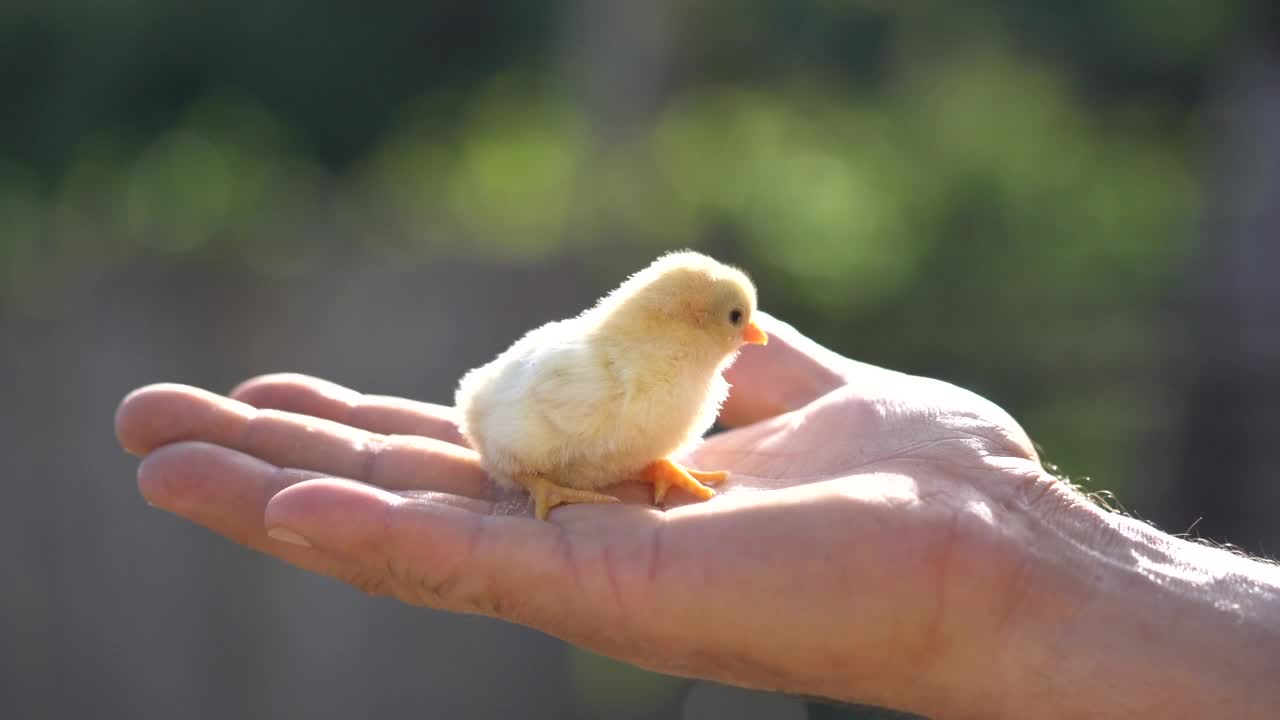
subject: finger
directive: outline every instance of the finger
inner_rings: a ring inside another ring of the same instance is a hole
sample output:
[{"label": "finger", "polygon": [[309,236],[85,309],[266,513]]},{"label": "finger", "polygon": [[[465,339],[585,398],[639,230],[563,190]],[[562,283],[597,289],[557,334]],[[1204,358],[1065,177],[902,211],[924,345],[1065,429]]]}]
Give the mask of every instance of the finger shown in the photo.
[{"label": "finger", "polygon": [[406,499],[370,486],[334,480],[315,480],[290,487],[271,499],[266,512],[266,527],[294,532],[311,545],[371,568],[385,569],[402,599],[408,602],[457,611],[489,615],[530,625],[567,638],[580,636],[584,629],[618,626],[619,605],[610,598],[632,597],[645,602],[637,586],[644,571],[629,573],[605,567],[610,557],[630,568],[647,568],[643,559],[649,549],[655,513],[648,509],[620,506],[574,507],[580,517],[599,516],[596,523],[576,528],[527,518],[481,514],[435,502]]},{"label": "finger", "polygon": [[137,456],[143,456],[165,444],[185,439],[197,428],[212,442],[217,442],[217,438],[233,439],[243,432],[242,427],[254,415],[254,409],[241,403],[225,402],[217,396],[190,386],[164,383],[146,386],[129,393],[117,408],[114,424],[118,441],[125,450]]},{"label": "finger", "polygon": [[[362,587],[371,592],[379,590],[377,577],[352,561],[268,536],[263,521],[265,509],[270,498],[284,488],[317,477],[313,472],[275,466],[244,454],[209,444],[190,442],[166,446],[149,455],[138,467],[138,489],[150,505],[175,513],[247,547],[272,555],[310,571],[322,573]],[[489,508],[481,501],[452,496],[446,501],[481,512]]]},{"label": "finger", "polygon": [[746,347],[724,375],[731,385],[731,391],[720,413],[719,422],[728,428],[745,425],[800,408],[845,383],[845,371],[856,364],[817,344],[789,325],[761,311],[757,311],[756,319],[769,336],[768,344],[762,347]]},{"label": "finger", "polygon": [[489,481],[474,452],[450,443],[419,436],[376,434],[324,419],[273,410],[259,410],[249,405],[192,387],[179,385],[156,385],[139,389],[126,397],[117,413],[117,433],[124,448],[141,455],[169,443],[191,440],[207,442],[243,452],[278,466],[305,468],[326,475],[343,476],[393,489],[432,490],[481,498],[489,493]]},{"label": "finger", "polygon": [[138,489],[149,504],[168,510],[207,527],[238,543],[258,548],[268,545],[261,518],[270,497],[291,484],[315,477],[316,473],[300,470],[288,471],[253,457],[215,445],[197,442],[181,442],[162,447],[144,458],[139,465],[137,477]]},{"label": "finger", "polygon": [[[178,442],[160,448],[143,459],[138,470],[138,489],[150,504],[173,512],[212,529],[239,543],[260,549],[270,546],[263,524],[263,515],[270,498],[286,488],[298,483],[328,476],[309,470],[278,466],[228,448],[201,442]],[[492,511],[492,504],[478,499],[432,493],[432,499],[481,512]]]},{"label": "finger", "polygon": [[364,395],[356,391],[321,379],[294,373],[281,373],[255,377],[241,384],[231,392],[230,397],[259,408],[270,408],[323,418],[382,434],[421,435],[464,446],[468,444],[459,430],[454,408],[447,406],[379,395]]}]

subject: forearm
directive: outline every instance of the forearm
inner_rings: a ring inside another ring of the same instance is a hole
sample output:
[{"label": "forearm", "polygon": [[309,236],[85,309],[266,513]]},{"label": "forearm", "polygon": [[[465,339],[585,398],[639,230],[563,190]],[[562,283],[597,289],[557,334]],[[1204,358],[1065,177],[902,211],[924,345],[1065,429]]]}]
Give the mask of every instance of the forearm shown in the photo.
[{"label": "forearm", "polygon": [[1026,676],[1005,715],[1047,717],[1192,717],[1271,718],[1280,716],[1280,568],[1214,548],[1174,538],[1130,518],[1096,509],[1075,509],[1053,522],[1060,546],[1042,585],[1042,607],[1022,613],[1033,620],[1021,628]]}]

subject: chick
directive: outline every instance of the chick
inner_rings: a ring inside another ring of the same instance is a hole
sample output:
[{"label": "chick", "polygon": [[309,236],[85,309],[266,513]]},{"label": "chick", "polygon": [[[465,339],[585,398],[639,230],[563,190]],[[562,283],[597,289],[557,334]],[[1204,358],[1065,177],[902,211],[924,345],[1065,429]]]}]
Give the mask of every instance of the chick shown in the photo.
[{"label": "chick", "polygon": [[575,318],[549,323],[531,331],[493,361],[466,374],[460,382],[455,401],[461,417],[461,429],[497,482],[525,487],[532,495],[539,520],[558,504],[618,502],[617,498],[596,490],[634,477],[654,484],[653,502],[660,503],[671,487],[681,487],[704,501],[716,493],[706,485],[724,480],[727,471],[702,472],[685,468],[670,458],[698,439],[712,425],[729,388],[721,374],[744,343],[765,344],[768,337],[753,320],[757,291],[746,274],[700,254],[686,251],[663,256]]}]

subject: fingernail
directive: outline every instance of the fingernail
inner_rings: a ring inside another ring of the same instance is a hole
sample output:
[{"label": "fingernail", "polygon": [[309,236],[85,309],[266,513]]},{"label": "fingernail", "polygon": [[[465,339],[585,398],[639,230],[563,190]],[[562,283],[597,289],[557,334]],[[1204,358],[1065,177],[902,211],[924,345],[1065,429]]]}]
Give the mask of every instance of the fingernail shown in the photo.
[{"label": "fingernail", "polygon": [[303,547],[311,547],[310,542],[306,540],[303,536],[291,530],[281,527],[276,527],[267,531],[268,536],[279,541]]}]

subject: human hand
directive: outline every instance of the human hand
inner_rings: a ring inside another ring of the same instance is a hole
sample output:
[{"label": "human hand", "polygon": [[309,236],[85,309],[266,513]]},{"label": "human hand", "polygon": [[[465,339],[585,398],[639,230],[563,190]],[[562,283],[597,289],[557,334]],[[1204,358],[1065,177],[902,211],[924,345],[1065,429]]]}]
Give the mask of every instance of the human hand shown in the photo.
[{"label": "human hand", "polygon": [[1095,508],[1042,470],[1026,434],[996,406],[955,386],[855,363],[824,350],[781,323],[765,319],[770,345],[744,352],[728,374],[734,388],[720,418],[731,430],[711,437],[687,459],[692,467],[726,468],[732,473],[715,499],[661,510],[647,506],[647,486],[620,487],[626,505],[575,505],[555,509],[546,523],[529,518],[529,507],[495,488],[459,435],[450,408],[356,393],[312,378],[290,375],[251,379],[228,398],[173,384],[142,388],[124,399],[116,420],[123,447],[143,456],[138,483],[146,499],[250,547],[377,594],[435,608],[489,615],[534,627],[588,648],[659,671],[944,715],[996,712],[1018,706],[1018,680],[1049,672],[1050,656],[1034,651],[1047,621],[1067,615],[1084,597],[1060,551],[1093,523]]}]

